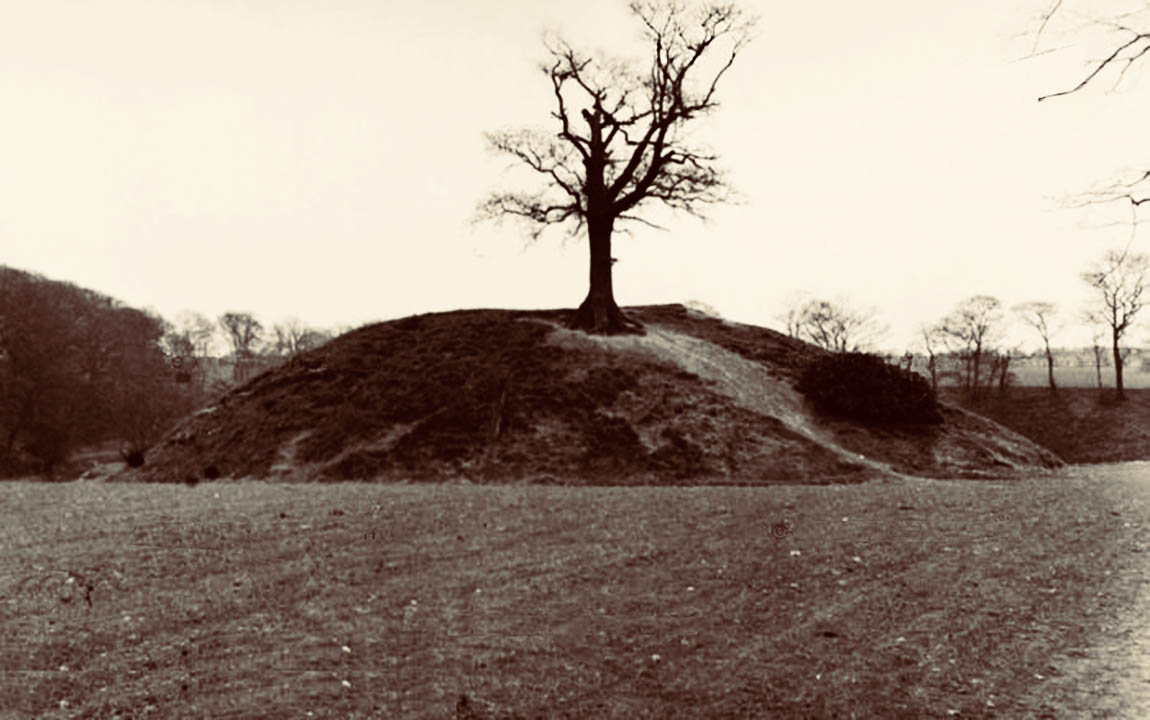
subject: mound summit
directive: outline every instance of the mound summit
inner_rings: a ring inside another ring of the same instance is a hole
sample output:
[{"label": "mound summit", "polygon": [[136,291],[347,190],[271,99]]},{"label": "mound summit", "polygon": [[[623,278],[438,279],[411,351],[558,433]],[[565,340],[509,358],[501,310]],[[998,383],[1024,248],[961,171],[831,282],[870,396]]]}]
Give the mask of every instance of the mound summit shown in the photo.
[{"label": "mound summit", "polygon": [[512,482],[579,484],[752,484],[857,482],[892,473],[935,476],[996,476],[1059,466],[1059,458],[1006,428],[954,406],[943,405],[943,423],[926,431],[869,427],[816,414],[794,388],[801,371],[825,351],[767,329],[720,320],[679,305],[628,307],[627,312],[646,326],[646,335],[592,336],[563,327],[569,311],[472,310],[422,315],[361,327],[258,376],[182,421],[149,452],[144,467],[124,470],[119,478],[168,482],[192,482],[215,475],[229,479]]}]

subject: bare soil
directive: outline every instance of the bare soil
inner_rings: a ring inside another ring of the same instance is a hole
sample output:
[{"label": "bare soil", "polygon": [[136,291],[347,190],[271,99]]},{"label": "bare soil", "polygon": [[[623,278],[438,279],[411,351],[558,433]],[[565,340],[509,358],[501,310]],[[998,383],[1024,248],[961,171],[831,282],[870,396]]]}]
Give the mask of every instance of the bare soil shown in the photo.
[{"label": "bare soil", "polygon": [[980,482],[896,478],[867,484],[752,487],[566,487],[223,482],[183,485],[88,482],[3,484],[0,492],[0,718],[451,718],[462,694],[478,718],[1146,718],[1146,579],[1150,483],[1145,465],[1074,468],[1021,480]]}]

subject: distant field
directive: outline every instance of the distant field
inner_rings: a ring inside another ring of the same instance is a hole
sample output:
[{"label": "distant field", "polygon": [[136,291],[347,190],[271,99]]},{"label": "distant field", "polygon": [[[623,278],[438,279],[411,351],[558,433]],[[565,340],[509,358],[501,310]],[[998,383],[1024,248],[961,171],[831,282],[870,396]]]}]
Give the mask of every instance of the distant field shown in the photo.
[{"label": "distant field", "polygon": [[81,718],[451,718],[461,692],[487,717],[560,718],[840,717],[875,718],[1080,717],[1103,703],[1133,702],[1108,683],[1097,697],[1078,674],[1097,640],[1122,633],[1145,573],[1145,557],[1129,550],[1145,540],[1150,492],[1138,473],[1093,468],[1019,482],[915,481],[869,485],[748,488],[614,488],[239,484],[168,485],[0,483],[0,717]]},{"label": "distant field", "polygon": [[[1094,367],[1062,367],[1055,365],[1055,384],[1064,387],[1097,387],[1097,375]],[[1020,386],[1044,386],[1048,384],[1047,370],[1045,366],[1011,366],[1016,378],[1016,384]],[[1142,372],[1139,362],[1124,368],[1123,378],[1125,387],[1134,388],[1150,388],[1150,372]],[[1102,386],[1113,388],[1115,383],[1113,367],[1102,367]]]},{"label": "distant field", "polygon": [[[1096,371],[1093,367],[1065,366],[1056,365],[1054,374],[1056,386],[1071,388],[1097,388],[1098,384]],[[1030,365],[1012,364],[1013,384],[1020,387],[1044,387],[1048,385],[1047,368],[1043,365]],[[1124,368],[1124,386],[1130,388],[1150,388],[1150,372],[1143,372],[1139,362]],[[1113,388],[1115,384],[1114,371],[1112,367],[1102,367],[1102,387]],[[917,362],[914,369],[930,378],[921,362]],[[952,384],[940,380],[940,384]]]}]

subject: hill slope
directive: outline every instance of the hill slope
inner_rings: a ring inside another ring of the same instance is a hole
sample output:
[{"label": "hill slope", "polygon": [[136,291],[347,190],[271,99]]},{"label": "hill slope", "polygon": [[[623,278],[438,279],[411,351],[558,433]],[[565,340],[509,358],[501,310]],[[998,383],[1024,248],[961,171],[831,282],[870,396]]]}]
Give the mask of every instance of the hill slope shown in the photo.
[{"label": "hill slope", "polygon": [[181,481],[213,476],[297,480],[461,480],[475,482],[550,482],[579,484],[856,482],[891,471],[924,475],[986,475],[1057,466],[1060,460],[1028,440],[974,414],[947,405],[944,424],[928,433],[869,428],[814,415],[793,387],[800,371],[824,351],[769,330],[710,318],[677,305],[628,309],[648,327],[646,336],[594,337],[563,329],[564,311],[474,310],[416,316],[360,328],[257,377],[181,423],[149,453],[145,467],[121,474],[126,479]]}]

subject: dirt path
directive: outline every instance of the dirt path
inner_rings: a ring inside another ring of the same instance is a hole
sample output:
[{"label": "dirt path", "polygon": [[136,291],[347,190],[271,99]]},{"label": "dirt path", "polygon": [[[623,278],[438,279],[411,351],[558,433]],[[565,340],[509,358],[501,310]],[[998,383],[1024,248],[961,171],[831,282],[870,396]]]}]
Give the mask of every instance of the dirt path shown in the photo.
[{"label": "dirt path", "polygon": [[1046,680],[1035,692],[1030,707],[1039,708],[1036,718],[1127,718],[1134,720],[1150,719],[1150,461],[1071,467],[1065,472],[1098,483],[1099,492],[1112,496],[1122,511],[1124,533],[1110,561],[1110,572],[1115,578],[1114,584],[1098,591],[1103,600],[1113,600],[1113,611],[1099,620],[1094,642],[1051,658]]},{"label": "dirt path", "polygon": [[865,465],[883,474],[894,476],[900,475],[889,464],[862,456],[839,445],[830,434],[818,427],[810,418],[797,391],[787,382],[778,378],[765,366],[710,342],[649,323],[643,336],[626,335],[610,336],[588,335],[556,326],[549,341],[560,345],[569,344],[592,343],[622,351],[645,354],[673,364],[710,382],[715,390],[729,397],[741,407],[777,418],[793,431],[806,437],[853,464]]}]

